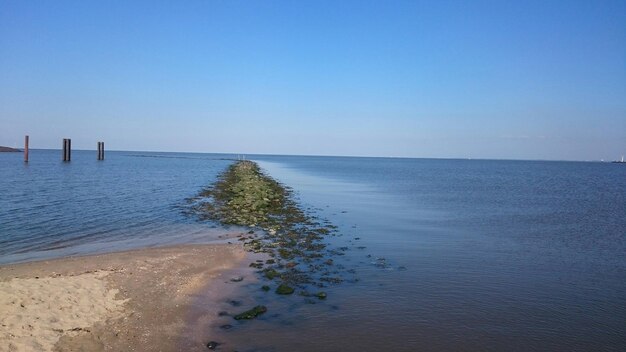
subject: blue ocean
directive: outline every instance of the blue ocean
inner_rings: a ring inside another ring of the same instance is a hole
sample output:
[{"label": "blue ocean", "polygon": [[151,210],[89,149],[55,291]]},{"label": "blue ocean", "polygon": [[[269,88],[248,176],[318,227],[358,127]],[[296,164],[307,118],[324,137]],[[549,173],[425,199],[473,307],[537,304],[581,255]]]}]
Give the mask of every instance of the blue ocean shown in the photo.
[{"label": "blue ocean", "polygon": [[[232,340],[245,351],[623,351],[626,344],[626,166],[622,164],[579,162],[328,157],[247,155],[273,177],[292,188],[301,206],[338,226],[339,236],[327,239],[331,245],[349,247],[339,262],[356,273],[354,280],[328,288],[328,300],[315,305],[291,305],[289,300],[274,299],[276,318],[263,319],[232,332]],[[25,164],[20,153],[0,153],[0,263],[7,263],[182,243],[210,243],[228,229],[188,216],[184,204],[236,159],[237,155],[181,153],[107,152],[105,161],[97,161],[94,151],[74,151],[71,162],[63,163],[58,150],[32,150],[29,164]]]}]

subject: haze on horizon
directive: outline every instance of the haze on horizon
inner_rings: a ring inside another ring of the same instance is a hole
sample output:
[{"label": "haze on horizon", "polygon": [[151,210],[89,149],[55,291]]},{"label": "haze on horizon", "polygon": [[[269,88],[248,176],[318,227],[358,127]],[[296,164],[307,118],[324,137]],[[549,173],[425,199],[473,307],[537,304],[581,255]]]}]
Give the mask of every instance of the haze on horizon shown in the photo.
[{"label": "haze on horizon", "polygon": [[98,140],[104,140],[109,150],[187,151],[259,154],[291,154],[515,159],[614,160],[626,153],[626,1],[392,1],[188,1],[184,2],[132,1],[0,1],[0,145],[21,147],[25,133],[30,135],[32,148],[60,148],[62,138],[69,136],[75,149],[94,149]]}]

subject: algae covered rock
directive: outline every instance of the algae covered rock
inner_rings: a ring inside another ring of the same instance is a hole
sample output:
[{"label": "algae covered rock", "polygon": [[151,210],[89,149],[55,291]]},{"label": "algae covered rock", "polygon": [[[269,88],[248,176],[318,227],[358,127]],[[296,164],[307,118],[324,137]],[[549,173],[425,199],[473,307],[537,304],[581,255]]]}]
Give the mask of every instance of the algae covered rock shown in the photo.
[{"label": "algae covered rock", "polygon": [[267,308],[265,306],[259,305],[249,310],[234,316],[235,321],[236,320],[243,320],[243,319],[247,320],[255,318],[259,315],[263,314],[263,313],[267,312]]},{"label": "algae covered rock", "polygon": [[288,295],[293,294],[295,290],[291,287],[287,285],[283,284],[282,284],[278,286],[275,292],[278,294],[284,295]]},{"label": "algae covered rock", "polygon": [[276,270],[272,269],[269,269],[265,271],[265,275],[268,279],[272,280],[280,275]]}]

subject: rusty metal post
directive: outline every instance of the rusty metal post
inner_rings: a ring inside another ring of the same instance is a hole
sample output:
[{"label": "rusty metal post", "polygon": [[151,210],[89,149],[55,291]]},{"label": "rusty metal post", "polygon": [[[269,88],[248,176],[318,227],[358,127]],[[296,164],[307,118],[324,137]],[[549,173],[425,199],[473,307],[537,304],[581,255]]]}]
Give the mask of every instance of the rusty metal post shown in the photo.
[{"label": "rusty metal post", "polygon": [[24,161],[27,162],[29,161],[29,136],[27,135],[25,136],[24,153]]}]

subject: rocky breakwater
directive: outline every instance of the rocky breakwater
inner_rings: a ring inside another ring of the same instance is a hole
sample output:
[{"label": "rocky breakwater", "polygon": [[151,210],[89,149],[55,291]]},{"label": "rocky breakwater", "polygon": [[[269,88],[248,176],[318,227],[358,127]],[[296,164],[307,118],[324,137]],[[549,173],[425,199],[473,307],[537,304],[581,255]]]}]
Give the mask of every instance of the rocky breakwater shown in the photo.
[{"label": "rocky breakwater", "polygon": [[[267,254],[266,259],[250,263],[250,267],[254,269],[260,278],[260,290],[273,292],[280,295],[291,295],[305,303],[328,299],[324,287],[342,282],[346,273],[355,274],[334,262],[333,257],[343,255],[342,248],[332,249],[325,237],[337,235],[337,227],[303,210],[294,198],[292,190],[264,173],[257,164],[251,161],[237,161],[218,177],[217,181],[200,192],[198,196],[190,199],[192,212],[203,220],[210,220],[226,225],[246,226],[250,229],[247,234],[240,235],[238,239],[247,251]],[[233,316],[237,320],[252,319],[272,308],[261,305]]]}]

